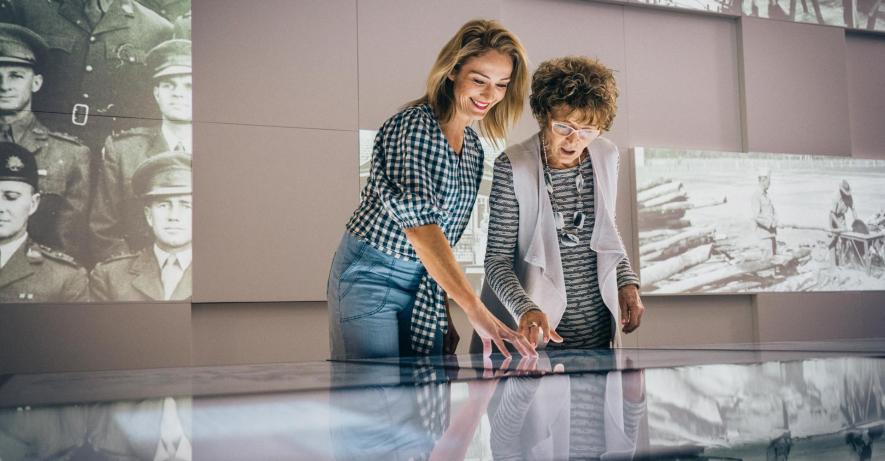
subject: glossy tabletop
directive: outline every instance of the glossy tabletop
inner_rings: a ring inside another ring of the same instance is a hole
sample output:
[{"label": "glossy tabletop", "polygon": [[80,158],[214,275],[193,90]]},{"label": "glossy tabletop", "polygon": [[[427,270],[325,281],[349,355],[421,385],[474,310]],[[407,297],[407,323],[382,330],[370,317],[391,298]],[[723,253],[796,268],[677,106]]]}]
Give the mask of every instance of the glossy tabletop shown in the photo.
[{"label": "glossy tabletop", "polygon": [[431,459],[728,459],[761,460],[885,459],[882,436],[885,425],[885,340],[737,345],[700,349],[630,349],[544,352],[536,359],[469,356],[272,364],[241,366],[0,376],[0,461],[40,459],[152,460]]}]

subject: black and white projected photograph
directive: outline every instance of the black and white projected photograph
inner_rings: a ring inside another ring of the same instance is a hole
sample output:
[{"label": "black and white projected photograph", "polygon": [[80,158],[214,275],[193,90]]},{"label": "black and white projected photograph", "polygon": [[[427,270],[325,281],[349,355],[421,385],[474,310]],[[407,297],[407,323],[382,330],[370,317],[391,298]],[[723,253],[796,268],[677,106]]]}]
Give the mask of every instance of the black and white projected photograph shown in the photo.
[{"label": "black and white projected photograph", "polygon": [[746,365],[723,365],[654,369],[646,370],[649,444],[660,449],[692,446],[709,447],[703,452],[709,459],[728,459],[765,460],[880,459],[885,409],[882,380],[885,373],[881,359],[855,357],[821,359]]},{"label": "black and white projected photograph", "polygon": [[740,0],[635,0],[630,3],[638,3],[663,7],[684,9],[726,14],[739,15],[742,13]]},{"label": "black and white projected photograph", "polygon": [[191,298],[192,225],[192,57],[190,36],[191,0],[0,0],[0,205],[0,238],[0,303],[155,301],[181,300]]},{"label": "black and white projected photograph", "polygon": [[[489,211],[489,198],[493,177],[494,161],[503,150],[504,142],[500,142],[497,146],[484,137],[480,137],[481,142],[485,153],[483,174],[475,204],[466,228],[460,240],[453,249],[456,259],[464,270],[470,283],[477,292],[481,290],[484,277],[484,267],[485,251],[488,231]],[[374,139],[378,130],[359,130],[359,158],[360,166],[359,170],[360,190],[364,188],[369,176]]]},{"label": "black and white projected photograph", "polygon": [[885,4],[880,0],[743,0],[743,15],[748,16],[804,23],[838,26],[853,29],[876,30],[885,30]]},{"label": "black and white projected photograph", "polygon": [[885,161],[832,156],[761,153],[737,153],[636,147],[634,151],[636,170],[636,203],[640,268],[643,292],[650,294],[681,294],[885,290],[885,187]]}]

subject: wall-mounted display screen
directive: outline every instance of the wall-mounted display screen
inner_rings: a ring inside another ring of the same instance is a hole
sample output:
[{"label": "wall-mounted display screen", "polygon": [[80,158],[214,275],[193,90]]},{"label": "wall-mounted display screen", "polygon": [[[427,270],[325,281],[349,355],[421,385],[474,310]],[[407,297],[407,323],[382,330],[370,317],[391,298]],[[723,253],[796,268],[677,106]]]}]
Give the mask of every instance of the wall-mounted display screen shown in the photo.
[{"label": "wall-mounted display screen", "polygon": [[[181,300],[191,298],[192,112],[192,59],[190,35],[190,0],[165,1],[145,0],[3,0],[0,9],[0,143],[0,175],[0,303]],[[29,153],[15,150],[10,144],[25,148]]]},{"label": "wall-mounted display screen", "polygon": [[872,0],[766,0],[762,1],[752,0],[742,3],[744,15],[748,16],[804,23],[837,26],[853,29],[876,30],[885,30],[885,9],[881,1]]},{"label": "wall-mounted display screen", "polygon": [[636,196],[639,260],[643,293],[655,294],[885,290],[885,187],[885,161],[826,156],[760,153],[739,153],[643,148],[634,148],[637,187]]},{"label": "wall-mounted display screen", "polygon": [[783,21],[844,27],[850,29],[885,31],[885,4],[880,0],[714,0],[629,0],[625,3],[637,3],[661,7],[709,12],[737,16],[741,15]]}]

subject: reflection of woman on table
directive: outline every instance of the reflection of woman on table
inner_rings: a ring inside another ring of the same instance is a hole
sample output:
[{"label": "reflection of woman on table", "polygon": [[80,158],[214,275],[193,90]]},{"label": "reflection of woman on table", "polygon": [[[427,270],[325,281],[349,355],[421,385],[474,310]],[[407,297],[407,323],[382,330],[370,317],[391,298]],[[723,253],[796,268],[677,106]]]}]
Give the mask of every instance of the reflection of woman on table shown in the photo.
[{"label": "reflection of woman on table", "polygon": [[540,378],[509,378],[499,383],[498,398],[490,405],[489,418],[491,429],[490,444],[494,460],[514,459],[527,460],[570,459],[633,459],[639,444],[639,429],[646,411],[643,371],[613,372],[604,374],[551,375]]},{"label": "reflection of woman on table", "polygon": [[[532,111],[540,127],[540,132],[520,144],[511,147],[496,159],[490,201],[489,235],[485,261],[486,279],[481,299],[500,318],[517,320],[520,332],[533,342],[541,335],[544,342],[553,341],[548,347],[573,348],[607,347],[612,343],[618,344],[620,331],[631,332],[639,326],[644,309],[638,294],[638,279],[631,269],[614,218],[618,171],[618,149],[613,143],[599,135],[611,127],[616,111],[617,89],[612,71],[597,61],[583,57],[568,57],[542,62],[533,77],[530,100]],[[478,353],[479,343],[474,339],[471,350]]]},{"label": "reflection of woman on table", "polygon": [[483,339],[504,347],[504,341],[511,341],[524,356],[534,354],[527,341],[490,314],[475,293],[456,261],[452,249],[465,229],[475,201],[482,174],[484,152],[478,135],[469,125],[476,122],[483,133],[493,139],[504,139],[507,127],[519,117],[527,87],[526,59],[522,45],[514,35],[494,21],[477,20],[466,23],[441,51],[428,77],[426,94],[384,122],[375,139],[370,174],[359,205],[349,222],[333,261],[327,289],[329,307],[331,354],[333,359],[443,353],[445,334],[453,332],[447,316],[447,293],[464,310],[470,323]]}]

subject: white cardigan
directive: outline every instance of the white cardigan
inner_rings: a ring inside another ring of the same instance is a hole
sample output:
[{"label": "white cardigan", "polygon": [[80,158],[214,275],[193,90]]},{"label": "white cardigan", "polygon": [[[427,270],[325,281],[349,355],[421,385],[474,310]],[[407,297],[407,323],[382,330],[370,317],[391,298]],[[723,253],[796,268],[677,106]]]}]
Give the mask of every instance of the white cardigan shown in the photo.
[{"label": "white cardigan", "polygon": [[[551,327],[558,326],[566,306],[566,291],[559,247],[559,237],[554,223],[552,206],[545,186],[539,136],[535,134],[525,141],[507,149],[506,153],[513,170],[513,185],[519,208],[519,226],[517,238],[517,258],[514,262],[514,269],[518,279],[528,295],[548,317]],[[620,346],[620,323],[617,284],[617,264],[627,255],[615,223],[615,212],[619,159],[618,147],[606,138],[599,137],[588,146],[593,167],[595,219],[590,246],[597,254],[598,283],[603,301],[614,319],[613,346]],[[507,310],[487,282],[483,285],[481,301],[500,319]]]}]

